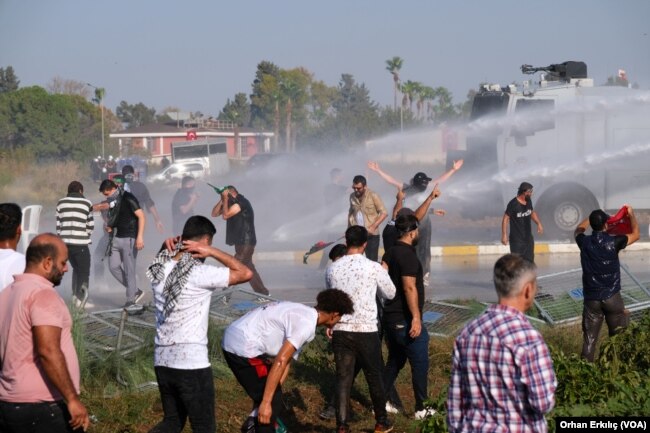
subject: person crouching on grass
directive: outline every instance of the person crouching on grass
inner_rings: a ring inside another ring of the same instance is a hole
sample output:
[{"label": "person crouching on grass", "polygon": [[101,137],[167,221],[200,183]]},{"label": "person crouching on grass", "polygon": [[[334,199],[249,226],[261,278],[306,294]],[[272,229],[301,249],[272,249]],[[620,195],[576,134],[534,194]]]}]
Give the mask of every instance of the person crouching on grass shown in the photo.
[{"label": "person crouching on grass", "polygon": [[242,427],[242,432],[253,431],[260,433],[275,433],[278,414],[282,405],[282,397],[281,386],[288,375],[291,359],[297,359],[303,346],[314,339],[317,326],[324,326],[330,328],[339,322],[342,315],[354,313],[352,299],[344,292],[337,289],[328,289],[318,293],[316,306],[312,307],[292,302],[273,302],[250,311],[234,322],[226,329],[222,344],[225,360],[238,381],[253,401],[253,410]]}]

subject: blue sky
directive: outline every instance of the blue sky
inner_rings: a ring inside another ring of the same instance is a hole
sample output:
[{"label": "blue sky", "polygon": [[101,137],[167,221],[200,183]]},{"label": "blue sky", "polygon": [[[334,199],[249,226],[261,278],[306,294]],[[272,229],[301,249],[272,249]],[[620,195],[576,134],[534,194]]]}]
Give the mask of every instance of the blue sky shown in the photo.
[{"label": "blue sky", "polygon": [[214,116],[237,91],[249,94],[257,63],[268,59],[283,68],[304,67],[329,85],[336,85],[342,73],[349,73],[367,86],[373,99],[382,105],[393,105],[392,80],[385,68],[385,61],[395,55],[405,59],[400,77],[432,86],[446,86],[453,94],[455,102],[464,102],[467,91],[484,81],[505,84],[526,79],[518,69],[524,63],[540,66],[571,60],[584,60],[597,84],[624,68],[631,82],[637,82],[643,89],[650,89],[650,0],[608,1],[602,0],[546,1],[503,0],[485,1],[439,1],[331,0],[322,2],[300,1],[172,1],[0,0],[0,67],[13,66],[23,86],[47,84],[54,76],[88,82],[106,89],[106,105],[114,110],[121,100],[152,106],[159,110],[169,105]]}]

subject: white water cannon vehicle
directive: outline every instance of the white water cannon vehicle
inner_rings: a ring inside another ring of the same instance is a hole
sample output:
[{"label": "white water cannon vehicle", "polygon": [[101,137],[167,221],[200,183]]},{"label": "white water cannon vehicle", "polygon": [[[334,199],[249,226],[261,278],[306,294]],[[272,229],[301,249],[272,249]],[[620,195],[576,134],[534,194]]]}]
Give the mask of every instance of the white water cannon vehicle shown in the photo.
[{"label": "white water cannon vehicle", "polygon": [[545,239],[568,239],[577,225],[594,209],[599,208],[614,211],[626,203],[637,209],[650,209],[650,92],[631,88],[623,82],[618,85],[594,86],[593,79],[587,77],[587,65],[583,62],[569,61],[544,67],[521,66],[524,74],[540,73],[538,82],[504,86],[489,84],[482,85],[473,102],[464,150],[448,151],[447,165],[460,158],[465,160],[464,168],[454,178],[469,195],[461,210],[463,216],[474,218],[489,215],[502,215],[507,203],[516,193],[517,186],[524,180],[534,184],[533,202],[545,228]]}]

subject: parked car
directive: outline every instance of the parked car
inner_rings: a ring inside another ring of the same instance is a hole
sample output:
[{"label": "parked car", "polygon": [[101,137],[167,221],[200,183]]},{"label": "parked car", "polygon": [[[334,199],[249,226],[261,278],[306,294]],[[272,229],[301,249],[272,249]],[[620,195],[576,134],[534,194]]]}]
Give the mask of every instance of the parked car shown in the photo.
[{"label": "parked car", "polygon": [[189,175],[197,179],[203,178],[206,174],[206,168],[201,162],[193,161],[184,161],[182,162],[175,162],[170,165],[159,173],[148,177],[148,182],[153,183],[164,182],[162,183],[176,182],[180,181],[185,176]]}]

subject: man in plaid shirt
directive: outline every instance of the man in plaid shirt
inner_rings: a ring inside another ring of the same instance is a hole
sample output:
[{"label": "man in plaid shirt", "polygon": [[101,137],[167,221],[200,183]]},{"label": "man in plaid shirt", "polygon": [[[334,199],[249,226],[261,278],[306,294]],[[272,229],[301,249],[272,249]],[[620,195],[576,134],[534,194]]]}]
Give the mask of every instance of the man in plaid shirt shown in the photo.
[{"label": "man in plaid shirt", "polygon": [[532,304],[537,291],[536,268],[533,263],[513,254],[508,254],[497,260],[494,269],[494,283],[499,299],[498,304],[490,306],[484,314],[467,324],[455,342],[452,365],[452,372],[447,401],[447,421],[450,432],[547,432],[547,424],[543,416],[553,408],[557,383],[549,351],[540,333],[531,326],[524,313]]}]

